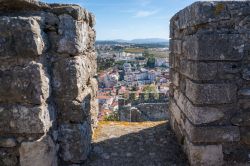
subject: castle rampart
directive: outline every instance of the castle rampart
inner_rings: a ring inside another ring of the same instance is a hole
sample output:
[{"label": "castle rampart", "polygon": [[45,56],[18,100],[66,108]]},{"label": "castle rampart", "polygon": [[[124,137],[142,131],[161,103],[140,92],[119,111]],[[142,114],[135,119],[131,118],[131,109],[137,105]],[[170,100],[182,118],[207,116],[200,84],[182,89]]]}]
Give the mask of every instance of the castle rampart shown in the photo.
[{"label": "castle rampart", "polygon": [[95,39],[95,31],[93,27],[95,23],[93,15],[79,6],[75,5],[46,4],[33,0],[0,0],[0,102],[0,166],[49,166],[79,164],[83,162],[87,157],[90,151],[92,129],[96,124],[96,119],[98,108],[96,101],[97,82],[94,78],[96,71],[96,61],[94,45]]},{"label": "castle rampart", "polygon": [[171,42],[170,46],[171,52],[170,58],[171,68],[171,77],[170,102],[171,124],[174,130],[188,155],[191,165],[198,166],[218,166],[223,164],[236,163],[248,163],[250,160],[249,156],[250,152],[250,87],[250,60],[250,37],[250,26],[249,22],[250,14],[250,2],[247,1],[243,2],[232,1],[230,2],[197,2],[177,13],[171,20]]}]

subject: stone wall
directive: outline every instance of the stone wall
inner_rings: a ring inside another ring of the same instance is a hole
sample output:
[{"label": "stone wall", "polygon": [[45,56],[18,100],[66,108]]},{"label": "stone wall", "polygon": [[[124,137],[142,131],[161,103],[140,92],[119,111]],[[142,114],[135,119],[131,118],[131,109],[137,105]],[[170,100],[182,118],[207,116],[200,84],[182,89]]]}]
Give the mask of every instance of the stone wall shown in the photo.
[{"label": "stone wall", "polygon": [[134,106],[128,105],[127,105],[123,107],[119,107],[119,119],[120,121],[135,122],[154,121],[163,121],[168,119],[169,117],[168,110],[165,109],[168,108],[168,104],[167,102],[165,103],[142,103]]},{"label": "stone wall", "polygon": [[0,0],[0,101],[0,166],[49,166],[78,164],[82,163],[86,159],[90,149],[92,129],[96,124],[96,120],[98,108],[96,101],[97,82],[94,77],[96,73],[96,59],[94,46],[95,38],[95,32],[93,28],[95,22],[93,15],[76,5],[45,4],[34,0]]},{"label": "stone wall", "polygon": [[165,109],[168,108],[168,97],[166,94],[162,93],[140,93],[138,98],[137,99],[135,93],[130,93],[128,98],[120,98],[118,103],[119,109],[118,111],[119,115],[119,120],[122,121],[134,122],[153,121],[160,121],[167,120],[169,117],[168,110]]},{"label": "stone wall", "polygon": [[171,115],[171,125],[188,155],[191,165],[206,165],[216,166],[228,163],[233,163],[237,165],[240,163],[249,163],[250,159],[250,72],[250,2],[197,2],[177,13],[171,20],[171,53],[170,57],[171,69],[170,111]]}]

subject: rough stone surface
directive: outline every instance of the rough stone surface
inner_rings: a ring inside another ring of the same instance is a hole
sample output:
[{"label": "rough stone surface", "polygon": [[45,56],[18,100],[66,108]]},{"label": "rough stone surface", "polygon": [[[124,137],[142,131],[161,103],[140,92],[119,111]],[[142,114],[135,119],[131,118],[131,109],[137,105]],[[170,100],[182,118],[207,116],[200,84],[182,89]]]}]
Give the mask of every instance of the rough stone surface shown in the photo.
[{"label": "rough stone surface", "polygon": [[53,141],[50,137],[51,136],[43,136],[42,138],[34,142],[23,142],[19,150],[20,156],[20,165],[23,166],[33,166],[34,164],[37,166],[45,166],[43,165],[50,166],[56,166],[57,164],[56,151],[56,147]]},{"label": "rough stone surface", "polygon": [[189,166],[186,155],[183,152],[180,146],[175,138],[174,134],[171,130],[169,122],[165,121],[159,121],[157,122],[142,122],[138,123],[122,122],[100,122],[95,132],[93,139],[93,146],[90,157],[87,161],[83,166],[120,166],[118,165],[127,166],[170,166],[174,165],[181,166]]},{"label": "rough stone surface", "polygon": [[186,83],[186,94],[189,99],[195,104],[221,104],[232,103],[236,101],[236,92],[237,88],[235,85],[231,84],[198,84],[188,80]]},{"label": "rough stone surface", "polygon": [[[223,109],[209,106],[204,107],[198,106],[193,105],[188,99],[188,98],[183,95],[183,94],[176,90],[174,94],[174,99],[175,99],[178,106],[192,123],[197,125],[209,123],[217,121],[225,117],[225,114]],[[174,106],[173,108],[175,108]]]},{"label": "rough stone surface", "polygon": [[17,144],[16,140],[12,138],[0,138],[0,147],[8,148],[15,147]]},{"label": "rough stone surface", "polygon": [[54,64],[53,73],[54,76],[53,81],[53,85],[55,88],[55,94],[58,98],[63,97],[61,98],[71,99],[75,99],[81,95],[86,87],[87,87],[87,82],[90,78],[90,75],[88,67],[89,64],[87,64],[85,58],[79,56],[77,57],[64,59],[60,59],[59,61]]},{"label": "rough stone surface", "polygon": [[191,143],[187,141],[187,145],[186,145],[188,157],[191,165],[198,166],[218,166],[223,164],[223,157],[222,146],[220,145],[194,145]]},{"label": "rough stone surface", "polygon": [[234,126],[227,126],[217,127],[219,126],[213,127],[196,127],[186,120],[185,125],[185,130],[187,134],[187,135],[192,143],[218,143],[229,142],[240,141],[240,135],[239,128]]},{"label": "rough stone surface", "polygon": [[3,149],[0,149],[0,165],[3,166],[16,166],[18,163],[18,159],[16,150],[14,150],[11,148],[7,148]]},{"label": "rough stone surface", "polygon": [[14,133],[24,134],[22,133],[29,134],[41,134],[47,132],[52,125],[52,121],[54,120],[53,110],[49,110],[49,108],[45,106],[37,107],[31,107],[31,108],[23,106],[17,105],[9,105],[5,106],[0,106],[0,132],[7,133],[11,133],[16,134]]},{"label": "rough stone surface", "polygon": [[[12,57],[19,56],[17,57],[34,56],[38,56],[42,54],[45,47],[44,39],[43,38],[41,28],[37,21],[31,17],[18,17],[20,18],[14,17],[13,17],[4,16],[0,17],[0,26],[4,28],[0,28],[0,42],[1,46],[0,51],[0,57],[8,57],[8,56]],[[24,45],[28,46],[30,47],[23,47]],[[12,29],[11,31],[9,30]]]},{"label": "rough stone surface", "polygon": [[64,14],[59,16],[60,22],[58,31],[60,36],[58,50],[59,53],[66,53],[72,55],[77,55],[83,52],[87,45],[88,37],[88,24],[87,26],[86,22],[81,22],[73,19],[70,15]]},{"label": "rough stone surface", "polygon": [[46,100],[50,94],[49,89],[49,79],[47,74],[43,69],[43,68],[42,64],[33,62],[30,62],[27,66],[23,67],[18,66],[5,70],[0,70],[0,91],[1,95],[0,102],[10,103],[12,102],[17,103],[40,104]]},{"label": "rough stone surface", "polygon": [[91,137],[93,128],[97,125],[98,106],[96,102],[97,83],[94,77],[96,74],[96,58],[94,46],[95,42],[95,32],[94,27],[95,21],[93,15],[78,5],[56,4],[48,4],[40,2],[36,0],[0,0],[0,115],[0,166],[32,166],[81,165],[88,156],[91,146]]},{"label": "rough stone surface", "polygon": [[[118,103],[119,107],[118,114],[119,112],[119,120],[122,121],[133,122],[154,121],[160,121],[169,119],[168,110],[165,109],[168,107],[168,97],[163,93],[156,94],[152,93],[140,93],[139,95],[139,99],[137,98],[132,98],[135,97],[133,93],[131,93],[129,98],[121,98]],[[145,97],[147,94],[148,98],[146,99]],[[155,95],[159,95],[158,99]]]},{"label": "rough stone surface", "polygon": [[249,25],[250,5],[249,1],[210,1],[206,2],[196,2],[177,13],[172,17],[170,25],[170,35],[171,39],[170,44],[170,71],[171,75],[170,98],[170,120],[172,128],[175,132],[179,142],[182,144],[188,156],[191,165],[195,166],[244,165],[249,165],[250,157],[249,138],[249,124],[250,120],[249,109],[250,94],[249,87],[250,74],[249,66],[250,36]]},{"label": "rough stone surface", "polygon": [[60,132],[58,139],[60,144],[61,144],[60,153],[60,157],[65,161],[73,163],[80,163],[87,159],[87,157],[90,151],[91,137],[91,129],[88,123],[86,122],[83,124],[76,125],[74,124],[69,124],[61,125],[59,130]]}]

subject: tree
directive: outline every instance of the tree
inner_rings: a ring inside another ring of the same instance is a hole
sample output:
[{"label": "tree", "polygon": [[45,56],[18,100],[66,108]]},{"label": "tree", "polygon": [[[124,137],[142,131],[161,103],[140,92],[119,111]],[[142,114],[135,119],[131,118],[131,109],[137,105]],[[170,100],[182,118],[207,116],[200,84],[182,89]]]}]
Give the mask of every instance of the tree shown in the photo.
[{"label": "tree", "polygon": [[156,67],[155,66],[155,61],[157,60],[153,57],[149,57],[151,58],[148,58],[147,65],[147,67],[152,68]]},{"label": "tree", "polygon": [[146,93],[157,93],[157,87],[153,84],[149,85],[148,85],[143,88],[143,92]]}]

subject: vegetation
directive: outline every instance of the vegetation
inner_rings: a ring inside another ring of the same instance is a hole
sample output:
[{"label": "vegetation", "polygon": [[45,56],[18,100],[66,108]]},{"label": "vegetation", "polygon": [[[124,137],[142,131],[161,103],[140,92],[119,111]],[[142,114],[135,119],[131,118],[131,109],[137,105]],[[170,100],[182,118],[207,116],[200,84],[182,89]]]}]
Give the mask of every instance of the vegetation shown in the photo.
[{"label": "vegetation", "polygon": [[155,58],[168,58],[169,56],[169,51],[166,51],[162,52],[164,51],[159,51],[149,50],[149,54],[153,55]]},{"label": "vegetation", "polygon": [[156,85],[152,84],[151,85],[147,85],[143,88],[143,92],[146,93],[157,93],[157,89]]},{"label": "vegetation", "polygon": [[149,57],[147,63],[147,65],[146,66],[150,68],[154,68],[155,67],[155,63],[156,59],[153,57]]},{"label": "vegetation", "polygon": [[98,72],[108,69],[115,66],[116,64],[114,59],[113,58],[105,59],[101,58],[97,58],[97,63],[98,69],[97,67]]},{"label": "vegetation", "polygon": [[[159,96],[158,91],[156,85],[152,84],[150,85],[148,85],[143,88],[143,92],[146,94],[153,93],[155,98],[158,98]],[[145,96],[146,100],[149,96],[147,95]]]},{"label": "vegetation", "polygon": [[109,115],[107,115],[104,117],[104,121],[119,121],[119,116],[117,111],[114,112]]},{"label": "vegetation", "polygon": [[124,49],[125,52],[130,53],[143,53],[144,51],[144,49],[142,48],[128,48]]}]

